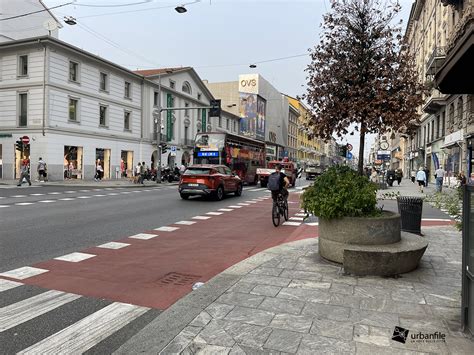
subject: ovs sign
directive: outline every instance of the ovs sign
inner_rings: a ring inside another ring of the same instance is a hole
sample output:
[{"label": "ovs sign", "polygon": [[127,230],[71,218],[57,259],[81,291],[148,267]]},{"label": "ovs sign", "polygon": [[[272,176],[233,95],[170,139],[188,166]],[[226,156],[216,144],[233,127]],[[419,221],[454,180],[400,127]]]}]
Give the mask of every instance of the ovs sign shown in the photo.
[{"label": "ovs sign", "polygon": [[239,78],[239,92],[247,93],[251,93],[258,94],[258,74],[251,74],[247,75],[240,75]]}]

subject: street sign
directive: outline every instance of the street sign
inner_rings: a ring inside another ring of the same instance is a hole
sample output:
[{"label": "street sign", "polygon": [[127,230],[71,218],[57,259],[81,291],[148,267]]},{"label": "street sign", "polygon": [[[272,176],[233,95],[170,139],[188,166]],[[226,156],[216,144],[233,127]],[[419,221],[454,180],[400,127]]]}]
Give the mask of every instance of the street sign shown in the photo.
[{"label": "street sign", "polygon": [[170,149],[171,152],[176,152],[177,148],[176,146],[171,146]]},{"label": "street sign", "polygon": [[349,151],[349,152],[353,150],[353,146],[351,144],[347,144],[347,151]]},{"label": "street sign", "polygon": [[351,160],[353,158],[353,154],[351,152],[347,152],[346,158],[349,160]]},{"label": "street sign", "polygon": [[21,139],[22,143],[26,145],[29,144],[30,140],[28,136],[25,136],[21,137]]}]

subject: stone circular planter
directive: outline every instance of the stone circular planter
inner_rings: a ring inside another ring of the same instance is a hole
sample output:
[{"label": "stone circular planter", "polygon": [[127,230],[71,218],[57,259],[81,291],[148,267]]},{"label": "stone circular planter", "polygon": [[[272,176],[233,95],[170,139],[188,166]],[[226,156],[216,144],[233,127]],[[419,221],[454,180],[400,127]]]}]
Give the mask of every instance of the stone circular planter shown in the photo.
[{"label": "stone circular planter", "polygon": [[319,218],[319,251],[321,256],[334,262],[343,263],[343,257],[344,249],[350,245],[380,245],[393,244],[401,241],[401,233],[400,228],[401,226],[400,215],[392,212],[384,211],[381,217],[346,217],[338,219],[327,220]]}]

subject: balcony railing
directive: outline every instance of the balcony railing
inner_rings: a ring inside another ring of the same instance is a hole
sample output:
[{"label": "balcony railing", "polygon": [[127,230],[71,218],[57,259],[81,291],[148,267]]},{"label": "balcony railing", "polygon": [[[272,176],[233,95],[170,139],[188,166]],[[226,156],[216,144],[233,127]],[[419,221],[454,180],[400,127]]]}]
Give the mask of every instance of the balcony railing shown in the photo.
[{"label": "balcony railing", "polygon": [[444,62],[446,55],[446,49],[443,45],[443,47],[435,47],[426,65],[426,75],[435,75],[438,70],[440,69]]}]

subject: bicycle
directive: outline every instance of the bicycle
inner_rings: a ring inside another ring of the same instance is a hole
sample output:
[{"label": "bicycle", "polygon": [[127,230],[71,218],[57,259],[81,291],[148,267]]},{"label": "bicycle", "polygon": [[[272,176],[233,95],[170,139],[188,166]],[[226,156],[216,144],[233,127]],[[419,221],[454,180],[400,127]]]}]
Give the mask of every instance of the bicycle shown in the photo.
[{"label": "bicycle", "polygon": [[277,197],[276,201],[273,201],[272,214],[272,220],[274,227],[278,227],[280,223],[280,216],[284,217],[285,221],[288,221],[288,215],[289,211],[288,206],[288,202],[283,196],[280,192]]}]

